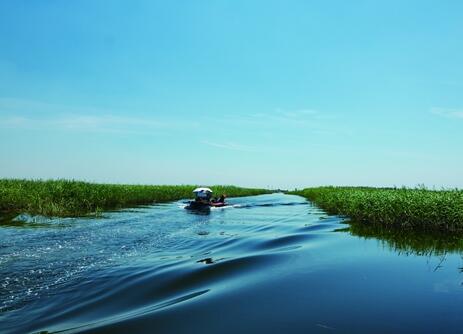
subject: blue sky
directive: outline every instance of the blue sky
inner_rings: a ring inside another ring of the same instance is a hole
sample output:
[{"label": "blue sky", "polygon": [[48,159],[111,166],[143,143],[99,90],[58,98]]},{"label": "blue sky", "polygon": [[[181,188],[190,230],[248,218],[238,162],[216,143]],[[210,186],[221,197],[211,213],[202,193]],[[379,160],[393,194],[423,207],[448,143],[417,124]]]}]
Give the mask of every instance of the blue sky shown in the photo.
[{"label": "blue sky", "polygon": [[320,185],[346,185],[463,187],[463,2],[459,1],[147,1],[6,1],[0,3],[0,177],[41,178],[70,178],[101,182],[164,184],[228,184],[287,188]]}]

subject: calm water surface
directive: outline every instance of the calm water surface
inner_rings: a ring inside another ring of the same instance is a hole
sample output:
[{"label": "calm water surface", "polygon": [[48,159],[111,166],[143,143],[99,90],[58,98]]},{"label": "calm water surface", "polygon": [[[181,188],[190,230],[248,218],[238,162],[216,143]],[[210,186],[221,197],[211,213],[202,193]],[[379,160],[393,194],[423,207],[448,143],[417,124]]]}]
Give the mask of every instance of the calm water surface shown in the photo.
[{"label": "calm water surface", "polygon": [[23,219],[27,222],[3,222],[0,226],[0,333],[66,332],[111,333],[254,333],[258,332],[325,333],[461,333],[463,326],[463,264],[460,247],[424,242],[402,241],[353,229],[347,231],[342,219],[330,216],[300,197],[280,194],[231,199],[232,207],[212,210],[210,214],[193,214],[183,209],[180,202],[109,213],[100,219]]}]

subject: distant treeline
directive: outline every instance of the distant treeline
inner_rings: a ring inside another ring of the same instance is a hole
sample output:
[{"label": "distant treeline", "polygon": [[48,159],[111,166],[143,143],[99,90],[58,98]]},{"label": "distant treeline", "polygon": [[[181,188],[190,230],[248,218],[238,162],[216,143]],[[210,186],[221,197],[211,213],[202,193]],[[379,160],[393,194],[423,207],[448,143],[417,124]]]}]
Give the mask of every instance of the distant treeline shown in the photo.
[{"label": "distant treeline", "polygon": [[[68,180],[34,180],[0,179],[0,213],[26,213],[37,215],[68,217],[85,215],[91,213],[97,213],[101,211],[148,204],[172,201],[192,197],[192,190],[197,186],[193,185],[183,185],[177,186],[100,184]],[[266,193],[271,191],[263,189],[242,188],[233,186],[210,186],[216,195],[225,194],[231,197],[248,196]]]},{"label": "distant treeline", "polygon": [[463,190],[430,190],[423,188],[412,189],[406,188],[376,188],[354,187],[319,187],[299,190],[292,193],[303,196],[312,201],[330,214],[349,216],[353,221],[371,224],[380,224],[386,226],[427,230],[463,231]]}]

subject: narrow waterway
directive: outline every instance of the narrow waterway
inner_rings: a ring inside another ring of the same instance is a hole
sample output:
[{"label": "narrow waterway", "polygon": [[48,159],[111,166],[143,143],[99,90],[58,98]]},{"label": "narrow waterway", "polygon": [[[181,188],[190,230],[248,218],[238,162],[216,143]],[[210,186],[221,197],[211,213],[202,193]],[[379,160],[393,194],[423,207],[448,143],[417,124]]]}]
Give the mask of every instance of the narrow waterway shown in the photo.
[{"label": "narrow waterway", "polygon": [[111,333],[283,333],[461,333],[463,326],[463,282],[461,249],[457,246],[426,244],[408,237],[404,241],[392,236],[387,238],[348,227],[340,217],[329,216],[301,197],[279,194],[230,199],[231,207],[213,209],[209,214],[197,214],[184,210],[181,202],[165,204],[107,213],[102,218],[52,219],[25,216],[13,221],[0,222],[0,333],[66,332]]}]

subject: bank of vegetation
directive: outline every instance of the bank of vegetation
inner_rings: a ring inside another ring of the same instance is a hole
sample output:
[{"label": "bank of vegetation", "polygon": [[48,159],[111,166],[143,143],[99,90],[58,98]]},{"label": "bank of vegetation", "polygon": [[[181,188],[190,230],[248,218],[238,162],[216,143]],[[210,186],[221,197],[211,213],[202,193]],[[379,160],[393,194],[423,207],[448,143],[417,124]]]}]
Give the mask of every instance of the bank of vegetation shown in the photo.
[{"label": "bank of vegetation", "polygon": [[[34,180],[0,179],[0,213],[6,214],[19,213],[26,213],[34,215],[65,217],[79,216],[96,213],[106,210],[172,201],[192,197],[192,190],[197,186],[193,185],[170,186],[166,185],[136,185],[100,184],[69,180]],[[261,189],[243,188],[232,186],[211,186],[212,190],[217,194],[224,193],[231,197],[248,196],[269,193],[269,190]]]},{"label": "bank of vegetation", "polygon": [[330,214],[349,216],[353,221],[370,224],[380,224],[384,226],[424,230],[455,231],[463,231],[463,190],[430,190],[422,188],[415,189],[403,188],[376,188],[354,187],[320,187],[316,188],[307,188],[293,193],[303,196],[312,201]]}]

